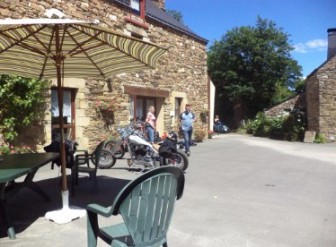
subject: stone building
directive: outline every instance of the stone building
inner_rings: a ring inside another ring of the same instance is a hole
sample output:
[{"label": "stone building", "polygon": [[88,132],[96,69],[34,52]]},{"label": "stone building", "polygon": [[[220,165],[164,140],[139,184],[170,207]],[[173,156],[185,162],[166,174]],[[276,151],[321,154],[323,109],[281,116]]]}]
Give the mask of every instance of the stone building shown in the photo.
[{"label": "stone building", "polygon": [[270,116],[280,115],[285,110],[290,110],[297,108],[306,110],[307,118],[307,131],[317,134],[322,134],[330,142],[334,142],[336,137],[336,61],[336,28],[328,29],[328,45],[327,60],[312,72],[306,79],[306,88],[305,92],[267,110],[265,113]]},{"label": "stone building", "polygon": [[284,114],[288,114],[290,112],[295,109],[306,110],[306,97],[305,93],[301,93],[291,97],[277,105],[265,111],[265,115],[272,117],[275,117],[280,116]]},{"label": "stone building", "polygon": [[[177,21],[165,11],[165,0],[44,0],[2,0],[0,4],[0,18],[44,18],[45,12],[49,9],[54,8],[63,12],[66,18],[86,20],[98,19],[101,25],[107,27],[112,30],[156,44],[168,50],[158,63],[157,68],[134,73],[125,73],[119,74],[105,81],[99,81],[68,78],[64,79],[64,100],[65,132],[68,138],[77,140],[81,147],[92,149],[98,142],[115,134],[115,127],[128,124],[131,118],[138,118],[143,119],[150,105],[154,105],[156,109],[157,127],[159,133],[177,128],[178,116],[183,109],[186,103],[192,104],[196,116],[209,111],[209,94],[210,82],[207,75],[207,62],[206,45],[208,41],[195,33],[185,25]],[[38,151],[52,140],[52,132],[58,129],[57,116],[56,89],[51,88],[46,108],[46,116],[43,126],[33,126],[20,136],[22,142],[35,146]],[[194,127],[208,129],[208,122],[197,121]],[[109,105],[110,111],[104,111],[97,106],[103,104]],[[26,143],[29,139],[33,143]]]},{"label": "stone building", "polygon": [[334,141],[336,137],[336,65],[336,28],[332,29],[328,29],[328,49],[327,60],[307,77],[306,82],[306,94],[308,126],[308,130],[324,135],[329,141]]}]

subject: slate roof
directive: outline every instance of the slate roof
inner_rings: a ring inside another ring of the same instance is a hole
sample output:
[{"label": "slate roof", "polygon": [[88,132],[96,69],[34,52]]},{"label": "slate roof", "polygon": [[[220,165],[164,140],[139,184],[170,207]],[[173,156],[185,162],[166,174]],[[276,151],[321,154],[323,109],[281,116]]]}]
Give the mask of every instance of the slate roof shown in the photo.
[{"label": "slate roof", "polygon": [[[146,0],[146,18],[148,18],[160,23],[182,33],[192,37],[199,41],[204,43],[207,44],[208,40],[198,35],[189,28],[189,27],[178,21],[172,16],[160,8],[153,2],[150,0]],[[128,8],[130,8],[129,4],[129,0],[113,0],[123,5]]]}]

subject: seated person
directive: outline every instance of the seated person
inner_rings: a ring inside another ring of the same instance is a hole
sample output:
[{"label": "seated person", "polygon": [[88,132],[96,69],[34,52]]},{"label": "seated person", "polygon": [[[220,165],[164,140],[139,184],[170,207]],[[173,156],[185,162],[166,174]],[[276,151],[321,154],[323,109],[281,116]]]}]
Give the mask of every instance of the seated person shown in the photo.
[{"label": "seated person", "polygon": [[219,117],[219,115],[216,115],[214,121],[215,126],[216,125],[221,124]]}]

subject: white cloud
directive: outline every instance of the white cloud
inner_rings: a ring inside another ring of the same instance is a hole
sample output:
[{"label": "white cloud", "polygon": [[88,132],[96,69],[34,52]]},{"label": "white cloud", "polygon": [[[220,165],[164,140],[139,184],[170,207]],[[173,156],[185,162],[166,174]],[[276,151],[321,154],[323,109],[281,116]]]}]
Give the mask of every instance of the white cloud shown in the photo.
[{"label": "white cloud", "polygon": [[315,40],[311,40],[304,43],[298,43],[294,45],[294,51],[300,53],[305,53],[317,51],[326,51],[326,50],[328,46],[328,41],[325,39],[313,39]]},{"label": "white cloud", "polygon": [[326,51],[328,46],[328,41],[325,39],[313,39],[315,40],[310,40],[305,43],[298,43],[294,45],[294,51],[300,53],[305,53],[317,51]]},{"label": "white cloud", "polygon": [[299,44],[295,44],[294,47],[294,51],[300,53],[306,53],[307,51],[307,49],[306,49],[304,44],[302,43],[297,43]]}]

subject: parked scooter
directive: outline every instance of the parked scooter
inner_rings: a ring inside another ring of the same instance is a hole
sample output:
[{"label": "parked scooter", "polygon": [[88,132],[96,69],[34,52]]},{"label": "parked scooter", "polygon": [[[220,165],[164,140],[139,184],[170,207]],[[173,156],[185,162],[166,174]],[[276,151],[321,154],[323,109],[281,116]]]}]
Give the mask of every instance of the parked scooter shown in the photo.
[{"label": "parked scooter", "polygon": [[120,138],[119,143],[116,143],[111,151],[114,153],[119,151],[121,144],[127,142],[127,146],[128,150],[130,156],[127,161],[129,168],[134,169],[143,169],[141,170],[150,169],[163,165],[173,165],[178,167],[184,171],[188,168],[188,157],[183,153],[179,151],[160,147],[164,147],[170,141],[168,138],[157,145],[161,145],[158,150],[151,145],[146,139],[141,131],[137,127],[142,124],[138,121],[135,125],[132,123],[126,127],[116,129],[120,134]]}]

